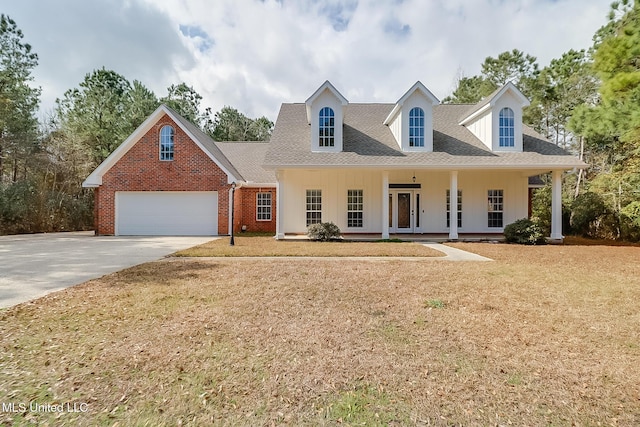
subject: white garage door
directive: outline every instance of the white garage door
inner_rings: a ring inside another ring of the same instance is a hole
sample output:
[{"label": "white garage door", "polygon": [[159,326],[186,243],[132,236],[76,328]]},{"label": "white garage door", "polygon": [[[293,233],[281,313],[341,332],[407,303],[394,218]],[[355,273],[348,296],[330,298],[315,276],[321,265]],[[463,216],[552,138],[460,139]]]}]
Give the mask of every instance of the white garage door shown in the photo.
[{"label": "white garage door", "polygon": [[218,235],[217,221],[218,215],[218,192],[188,192],[116,192],[115,198],[116,222],[115,235]]}]

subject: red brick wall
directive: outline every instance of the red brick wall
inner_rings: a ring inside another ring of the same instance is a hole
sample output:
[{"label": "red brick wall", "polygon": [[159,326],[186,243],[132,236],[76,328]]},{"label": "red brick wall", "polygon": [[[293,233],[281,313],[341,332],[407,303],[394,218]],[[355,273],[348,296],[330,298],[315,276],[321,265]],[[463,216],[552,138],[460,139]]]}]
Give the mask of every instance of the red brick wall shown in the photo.
[{"label": "red brick wall", "polygon": [[[276,189],[272,187],[258,188],[246,187],[240,187],[236,189],[234,197],[234,233],[241,233],[243,224],[247,227],[246,231],[251,232],[271,232],[275,233],[276,227]],[[258,221],[256,208],[257,200],[257,193],[271,193],[272,209],[271,221]]]},{"label": "red brick wall", "polygon": [[[145,135],[141,137],[119,161],[108,171],[104,174],[102,184],[95,194],[96,234],[111,235],[115,233],[115,191],[218,191],[218,234],[227,234],[229,221],[229,187],[226,174],[165,114]],[[175,129],[173,161],[159,161],[159,131],[165,125],[171,125]]]}]

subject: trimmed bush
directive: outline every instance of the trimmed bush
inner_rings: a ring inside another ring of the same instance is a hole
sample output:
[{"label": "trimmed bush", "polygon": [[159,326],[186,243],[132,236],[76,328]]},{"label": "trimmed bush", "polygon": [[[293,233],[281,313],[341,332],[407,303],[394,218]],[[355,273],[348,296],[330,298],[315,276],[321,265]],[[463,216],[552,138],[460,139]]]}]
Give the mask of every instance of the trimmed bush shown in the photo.
[{"label": "trimmed bush", "polygon": [[307,229],[307,235],[310,240],[319,241],[324,241],[339,240],[341,232],[338,226],[331,222],[327,222],[325,223],[319,223],[310,225]]},{"label": "trimmed bush", "polygon": [[544,244],[546,241],[542,228],[534,222],[526,218],[522,218],[506,226],[504,230],[504,235],[507,242],[512,243],[525,244],[529,245]]}]

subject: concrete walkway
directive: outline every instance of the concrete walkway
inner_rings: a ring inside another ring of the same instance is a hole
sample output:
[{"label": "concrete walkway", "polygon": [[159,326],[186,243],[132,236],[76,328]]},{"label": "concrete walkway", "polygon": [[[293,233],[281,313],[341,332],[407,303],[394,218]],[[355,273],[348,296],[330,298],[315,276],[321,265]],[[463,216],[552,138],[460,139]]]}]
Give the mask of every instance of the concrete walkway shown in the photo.
[{"label": "concrete walkway", "polygon": [[159,259],[176,251],[188,248],[211,240],[216,237],[96,237],[93,232],[66,232],[23,235],[0,236],[0,308],[12,306],[70,286],[142,263]]},{"label": "concrete walkway", "polygon": [[470,252],[448,246],[438,243],[421,243],[425,246],[445,254],[442,256],[416,257],[386,256],[271,256],[219,257],[180,257],[174,258],[174,260],[187,259],[213,259],[239,261],[251,261],[253,262],[263,260],[298,261],[320,260],[323,261],[356,261],[369,262],[392,261],[420,262],[439,261],[451,261],[456,262],[463,261],[484,262],[493,260]]},{"label": "concrete walkway", "polygon": [[423,245],[438,251],[445,253],[445,257],[435,258],[440,260],[449,261],[493,261],[492,259],[488,258],[466,251],[438,243],[424,243]]}]

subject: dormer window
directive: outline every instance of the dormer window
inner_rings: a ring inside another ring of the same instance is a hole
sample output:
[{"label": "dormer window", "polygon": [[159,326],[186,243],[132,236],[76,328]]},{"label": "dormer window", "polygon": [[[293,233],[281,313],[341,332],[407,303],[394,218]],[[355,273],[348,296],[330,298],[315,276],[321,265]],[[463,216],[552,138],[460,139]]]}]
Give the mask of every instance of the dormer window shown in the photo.
[{"label": "dormer window", "polygon": [[320,110],[319,115],[319,147],[335,147],[335,117],[334,110],[329,107],[325,107]]},{"label": "dormer window", "polygon": [[433,152],[433,107],[439,103],[438,99],[420,82],[418,81],[398,100],[383,123],[389,127],[399,147],[402,151],[425,152]]},{"label": "dormer window", "polygon": [[425,125],[424,121],[425,117],[424,110],[419,107],[415,107],[410,111],[409,118],[409,147],[424,147]]},{"label": "dormer window", "polygon": [[166,125],[161,128],[160,133],[159,150],[160,148],[160,161],[172,161],[174,158],[174,138],[175,132],[173,126]]},{"label": "dormer window", "polygon": [[343,134],[345,107],[348,105],[348,101],[335,88],[329,81],[327,81],[317,89],[312,96],[305,101],[307,122],[310,126],[310,147],[312,152],[327,152],[335,153],[343,151]]},{"label": "dormer window", "polygon": [[514,147],[515,143],[515,123],[514,112],[510,107],[505,107],[500,110],[499,117],[499,147]]},{"label": "dormer window", "polygon": [[506,84],[468,110],[458,123],[466,128],[472,133],[489,149],[493,151],[514,152],[523,152],[523,131],[522,112],[524,107],[530,105],[529,100],[517,88],[513,83],[507,82]]}]

